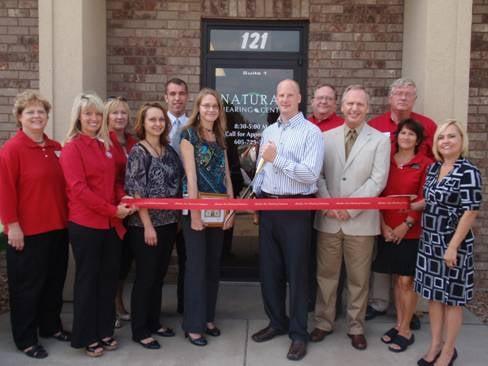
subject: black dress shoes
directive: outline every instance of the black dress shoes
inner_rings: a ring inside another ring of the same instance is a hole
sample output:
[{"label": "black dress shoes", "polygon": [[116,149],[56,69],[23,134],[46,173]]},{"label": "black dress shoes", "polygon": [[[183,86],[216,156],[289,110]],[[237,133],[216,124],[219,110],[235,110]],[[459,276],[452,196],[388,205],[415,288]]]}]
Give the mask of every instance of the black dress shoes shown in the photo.
[{"label": "black dress shoes", "polygon": [[255,342],[259,343],[267,341],[277,336],[285,334],[285,332],[280,330],[276,330],[270,326],[265,327],[267,328],[262,329],[254,334],[253,333],[252,338]]},{"label": "black dress shoes", "polygon": [[220,329],[216,327],[212,328],[208,328],[208,326],[205,331],[206,334],[215,337],[217,337],[221,335],[221,333]]},{"label": "black dress shoes", "polygon": [[307,345],[306,343],[302,341],[294,340],[291,344],[289,350],[287,354],[287,359],[290,360],[294,361],[298,361],[304,358],[306,354],[307,349]]},{"label": "black dress shoes", "polygon": [[206,339],[203,335],[197,338],[193,338],[187,333],[185,333],[185,337],[189,339],[190,343],[196,346],[203,347],[201,346],[206,346],[208,343]]},{"label": "black dress shoes", "polygon": [[365,350],[367,347],[367,342],[365,336],[362,334],[355,335],[349,334],[348,335],[348,336],[351,340],[351,345],[356,349],[361,350]]},{"label": "black dress shoes", "polygon": [[142,342],[142,340],[140,340],[135,342],[139,343],[139,344],[143,347],[147,349],[151,349],[153,350],[162,348],[157,340],[153,340],[147,343]]},{"label": "black dress shoes", "polygon": [[372,306],[368,305],[367,308],[365,318],[365,320],[369,320],[373,319],[378,316],[382,316],[386,314],[386,311],[379,311],[373,308]]},{"label": "black dress shoes", "polygon": [[331,332],[333,331],[327,331],[317,328],[315,328],[310,334],[310,341],[314,342],[318,342],[322,341],[325,337],[333,333]]}]

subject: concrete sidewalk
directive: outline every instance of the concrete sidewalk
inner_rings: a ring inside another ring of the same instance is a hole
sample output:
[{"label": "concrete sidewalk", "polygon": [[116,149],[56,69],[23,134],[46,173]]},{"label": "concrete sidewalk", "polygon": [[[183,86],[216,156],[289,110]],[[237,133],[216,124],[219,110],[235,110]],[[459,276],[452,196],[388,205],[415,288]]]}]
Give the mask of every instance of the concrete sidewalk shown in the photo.
[{"label": "concrete sidewalk", "polygon": [[[370,366],[377,365],[390,365],[401,366],[414,365],[426,350],[429,340],[429,329],[427,315],[422,318],[422,329],[415,332],[416,342],[405,352],[398,354],[390,352],[380,340],[381,334],[393,325],[393,317],[387,316],[378,318],[367,323],[368,350],[358,351],[352,348],[347,337],[344,317],[339,318],[335,332],[319,344],[309,343],[307,356],[299,363],[286,360],[286,355],[290,342],[286,336],[279,337],[265,343],[257,344],[249,337],[256,331],[267,325],[267,319],[264,313],[258,284],[221,283],[216,322],[222,331],[222,336],[217,338],[209,337],[209,345],[201,348],[191,345],[184,337],[181,328],[181,317],[175,313],[176,305],[176,290],[174,285],[165,286],[163,305],[162,324],[174,328],[178,334],[173,338],[158,338],[162,346],[161,350],[147,350],[131,341],[130,327],[127,322],[123,328],[116,330],[116,336],[120,343],[120,348],[113,352],[106,352],[104,356],[98,359],[93,359],[85,356],[83,351],[73,349],[67,345],[50,339],[40,339],[49,353],[49,357],[43,360],[30,359],[16,350],[11,337],[9,317],[7,313],[0,317],[0,366],[39,365],[68,365],[72,366],[85,365],[137,365],[194,366],[200,365],[219,366],[260,366],[301,365],[305,366],[352,365]],[[471,313],[467,312],[458,344],[459,358],[455,365],[472,366],[483,366],[488,364],[488,326],[484,325]],[[68,302],[63,310],[63,319],[67,329],[71,329],[72,307]],[[311,315],[309,329],[313,328],[313,320]],[[126,290],[126,299],[129,295],[130,288]]]}]

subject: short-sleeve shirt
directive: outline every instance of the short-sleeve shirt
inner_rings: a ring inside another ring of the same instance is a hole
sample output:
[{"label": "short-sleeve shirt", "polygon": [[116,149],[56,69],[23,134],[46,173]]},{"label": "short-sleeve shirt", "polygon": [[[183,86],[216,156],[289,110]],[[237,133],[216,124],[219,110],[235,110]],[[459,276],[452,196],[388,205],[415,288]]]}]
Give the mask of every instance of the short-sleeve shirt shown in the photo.
[{"label": "short-sleeve shirt", "polygon": [[[182,131],[181,138],[187,140],[193,145],[196,170],[198,191],[208,193],[216,193],[225,194],[227,190],[225,183],[225,149],[216,142],[211,142],[200,138],[195,128],[191,127]],[[187,180],[184,176],[183,183],[183,192],[187,194]]]},{"label": "short-sleeve shirt", "polygon": [[[170,145],[166,145],[164,153],[159,157],[153,157],[141,143],[137,143],[132,149],[129,154],[126,168],[125,183],[125,189],[127,193],[132,196],[137,195],[143,198],[176,198],[181,197],[181,181],[183,173],[183,169],[179,158],[176,152]],[[148,209],[153,226],[157,227],[177,222],[179,218],[179,210],[158,210]],[[136,213],[129,217],[128,222],[129,226],[144,227],[137,212]]]}]

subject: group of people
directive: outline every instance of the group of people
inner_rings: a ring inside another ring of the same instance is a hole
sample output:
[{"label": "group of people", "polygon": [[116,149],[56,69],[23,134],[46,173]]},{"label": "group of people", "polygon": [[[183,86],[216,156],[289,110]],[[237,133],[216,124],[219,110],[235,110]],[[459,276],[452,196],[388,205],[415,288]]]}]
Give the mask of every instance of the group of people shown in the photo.
[{"label": "group of people", "polygon": [[[225,137],[226,117],[221,98],[215,90],[204,88],[196,96],[190,116],[184,115],[189,91],[184,81],[174,78],[165,83],[165,108],[160,102],[146,103],[137,111],[133,137],[128,131],[131,110],[123,97],[110,98],[104,103],[95,93],[79,94],[73,103],[68,134],[63,147],[44,133],[51,104],[37,93],[27,91],[17,96],[13,111],[20,131],[3,146],[0,155],[0,215],[8,236],[7,260],[13,338],[18,349],[34,359],[47,357],[47,351],[39,344],[37,335],[70,342],[73,347],[84,348],[87,355],[97,357],[119,346],[114,336],[115,317],[131,321],[132,339],[148,350],[161,348],[155,336],[172,337],[176,332],[160,323],[161,290],[175,242],[178,255],[178,311],[183,313],[182,329],[192,345],[206,346],[208,336],[220,336],[221,330],[214,324],[224,232],[233,226],[232,214],[218,227],[207,225],[198,209],[185,214],[175,210],[138,209],[129,203],[131,198],[199,198],[203,192],[234,198]],[[458,355],[454,345],[462,323],[462,307],[473,297],[473,224],[481,205],[481,176],[477,168],[466,159],[468,139],[463,125],[452,119],[438,126],[431,120],[412,111],[416,96],[415,82],[406,78],[394,81],[389,92],[390,111],[368,122],[369,95],[362,85],[347,86],[340,102],[343,118],[336,115],[337,93],[333,85],[318,86],[312,99],[313,114],[307,119],[299,110],[301,99],[299,83],[287,79],[278,83],[275,94],[280,118],[262,132],[258,160],[265,163],[254,179],[253,189],[258,199],[369,197],[409,196],[411,208],[403,211],[355,210],[299,211],[261,211],[258,216],[261,290],[269,325],[252,335],[253,341],[264,342],[285,333],[292,339],[286,358],[299,361],[306,355],[308,341],[320,342],[333,332],[341,273],[345,273],[348,336],[354,349],[366,350],[365,324],[371,271],[384,274],[384,292],[389,293],[392,281],[397,323],[380,338],[392,352],[404,352],[415,340],[410,324],[417,304],[417,293],[428,300],[432,339],[427,353],[418,361],[419,366],[452,364]],[[76,265],[73,326],[71,334],[63,328],[60,318],[63,287],[70,241]],[[123,283],[134,259],[136,270],[129,315],[122,301]],[[314,302],[315,327],[310,334],[306,328],[310,302]],[[286,304],[287,288],[289,293],[288,314]],[[373,275],[371,286],[378,282]]]}]

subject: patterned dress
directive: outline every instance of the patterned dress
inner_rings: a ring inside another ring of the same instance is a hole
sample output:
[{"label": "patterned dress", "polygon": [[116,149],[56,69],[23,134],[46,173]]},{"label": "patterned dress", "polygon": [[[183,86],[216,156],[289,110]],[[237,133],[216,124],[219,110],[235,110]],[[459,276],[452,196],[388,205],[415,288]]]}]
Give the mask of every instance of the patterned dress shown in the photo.
[{"label": "patterned dress", "polygon": [[464,158],[460,158],[454,165],[453,169],[442,179],[437,181],[442,163],[437,161],[430,167],[424,187],[424,195],[426,204],[422,218],[422,227],[423,231],[418,252],[415,277],[415,291],[425,298],[453,306],[464,305],[473,298],[473,278],[474,274],[473,251],[474,236],[471,229],[459,247],[457,253],[457,265],[453,268],[448,268],[443,259],[445,251],[458,225],[459,220],[466,210],[479,210],[482,198],[482,184],[480,172],[473,164]]}]

